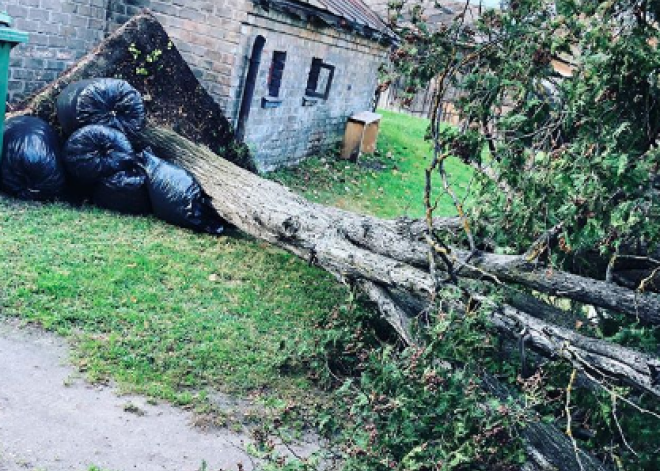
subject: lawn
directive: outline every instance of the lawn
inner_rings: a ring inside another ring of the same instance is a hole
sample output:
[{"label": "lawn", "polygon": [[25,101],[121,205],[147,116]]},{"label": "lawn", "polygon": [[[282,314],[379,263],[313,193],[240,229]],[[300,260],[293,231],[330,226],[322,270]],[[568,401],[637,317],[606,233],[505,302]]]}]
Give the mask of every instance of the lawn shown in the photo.
[{"label": "lawn", "polygon": [[[39,204],[19,202],[0,196],[0,311],[3,315],[16,316],[72,338],[76,363],[94,381],[116,380],[125,389],[182,404],[197,403],[209,389],[239,393],[264,390],[295,394],[310,387],[303,373],[281,373],[292,346],[313,337],[318,322],[348,300],[348,290],[322,271],[293,256],[234,231],[220,237],[200,235],[168,225],[149,217],[127,217],[91,207],[76,208],[63,204]],[[387,217],[422,214],[420,187],[429,148],[423,140],[425,121],[385,112],[379,154],[360,165],[348,164],[327,156],[324,164],[318,158],[297,169],[272,175],[317,201]],[[469,174],[454,161],[449,166],[458,179]],[[438,213],[453,214],[444,204]]]},{"label": "lawn", "polygon": [[80,209],[58,204],[43,205],[17,202],[0,196],[0,281],[3,312],[73,337],[76,341],[77,363],[95,380],[113,378],[129,389],[181,403],[190,402],[195,392],[210,387],[236,391],[266,387],[305,386],[304,378],[280,377],[280,367],[285,358],[286,344],[309,333],[316,321],[347,298],[347,290],[323,272],[286,253],[237,233],[217,238],[182,230],[150,218],[126,217],[89,207]]},{"label": "lawn", "polygon": [[[429,164],[431,156],[431,143],[423,139],[429,124],[428,120],[387,111],[379,110],[383,116],[377,151],[374,155],[364,155],[355,163],[339,159],[336,152],[308,160],[298,167],[273,173],[270,177],[303,194],[311,200],[353,211],[388,218],[401,216],[420,217],[424,215],[423,197],[425,182],[425,170]],[[453,158],[447,161],[446,168],[454,189],[460,195],[464,194],[472,172],[470,168]],[[439,216],[454,216],[456,211],[450,197],[436,190],[433,195],[440,196],[435,214]],[[441,189],[441,182],[436,180],[437,189]]]}]

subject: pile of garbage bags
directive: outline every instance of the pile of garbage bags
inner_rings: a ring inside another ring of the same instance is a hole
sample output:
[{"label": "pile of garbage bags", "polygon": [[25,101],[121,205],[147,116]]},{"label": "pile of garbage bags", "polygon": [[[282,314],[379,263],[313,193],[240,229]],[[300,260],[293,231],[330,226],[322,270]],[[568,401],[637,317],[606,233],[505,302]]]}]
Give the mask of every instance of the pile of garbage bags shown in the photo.
[{"label": "pile of garbage bags", "polygon": [[189,172],[156,156],[149,148],[138,150],[140,131],[145,127],[146,115],[143,100],[139,92],[124,80],[103,78],[80,81],[71,84],[62,91],[57,100],[57,116],[64,134],[64,141],[44,119],[28,116],[10,118],[6,123],[0,168],[0,190],[21,199],[40,201],[68,198],[72,195],[81,195],[100,207],[128,214],[143,215],[152,213],[166,222],[197,231],[218,234],[223,230],[222,220],[212,207],[209,198],[195,179]]}]

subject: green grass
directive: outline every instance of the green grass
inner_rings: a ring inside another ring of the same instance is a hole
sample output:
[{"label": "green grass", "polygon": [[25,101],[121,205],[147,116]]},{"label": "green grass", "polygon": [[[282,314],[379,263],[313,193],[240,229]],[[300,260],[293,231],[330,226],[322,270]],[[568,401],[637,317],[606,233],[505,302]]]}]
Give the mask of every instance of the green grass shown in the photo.
[{"label": "green grass", "polygon": [[305,378],[280,376],[280,367],[285,358],[287,342],[295,342],[312,331],[317,320],[347,299],[347,290],[325,273],[286,253],[236,233],[220,238],[197,234],[170,226],[151,218],[126,217],[91,208],[21,203],[0,197],[0,277],[2,311],[64,334],[75,336],[78,363],[94,379],[114,378],[129,389],[181,403],[190,402],[196,392],[208,387],[223,390],[305,387]]},{"label": "green grass", "polygon": [[[338,159],[336,153],[308,160],[298,167],[277,172],[269,176],[306,196],[311,200],[366,214],[387,218],[402,216],[419,217],[424,215],[423,197],[425,182],[425,169],[430,164],[431,146],[424,138],[429,124],[428,120],[381,110],[382,119],[377,152],[373,155],[363,155],[357,164]],[[463,195],[472,172],[469,167],[452,158],[445,164],[456,194]],[[440,190],[441,183],[436,176],[434,198],[440,196],[435,216],[454,216],[456,212],[452,200]]]}]

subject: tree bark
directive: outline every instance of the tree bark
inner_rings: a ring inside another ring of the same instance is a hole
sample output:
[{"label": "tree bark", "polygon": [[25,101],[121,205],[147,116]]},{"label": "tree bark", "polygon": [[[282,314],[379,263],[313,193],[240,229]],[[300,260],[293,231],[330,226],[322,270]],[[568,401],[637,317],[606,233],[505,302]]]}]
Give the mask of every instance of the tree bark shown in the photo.
[{"label": "tree bark", "polygon": [[[609,469],[591,455],[581,450],[575,450],[574,446],[569,437],[550,424],[542,421],[537,417],[534,421],[526,423],[521,433],[525,441],[527,455],[529,459],[521,471],[550,471],[554,470],[569,471],[605,471]],[[482,380],[483,386],[495,396],[502,400],[512,399],[515,405],[520,406],[520,400],[500,382],[490,375],[484,373]]]},{"label": "tree bark", "polygon": [[[488,254],[482,254],[471,263],[479,270],[467,270],[466,276],[507,282],[521,285],[548,294],[569,299],[625,314],[635,320],[639,320],[649,324],[660,325],[660,295],[653,293],[643,293],[608,282],[585,277],[557,270],[533,263],[528,263],[524,258],[516,256]],[[491,277],[484,277],[484,273],[488,273]]]},{"label": "tree bark", "polygon": [[660,400],[660,379],[657,374],[660,369],[660,359],[605,341],[591,338],[578,334],[572,330],[560,327],[546,322],[508,305],[503,305],[494,311],[491,318],[494,325],[505,334],[520,341],[523,348],[532,348],[546,356],[562,358],[571,362],[576,368],[589,370],[601,377],[616,378],[629,385],[651,394]]}]

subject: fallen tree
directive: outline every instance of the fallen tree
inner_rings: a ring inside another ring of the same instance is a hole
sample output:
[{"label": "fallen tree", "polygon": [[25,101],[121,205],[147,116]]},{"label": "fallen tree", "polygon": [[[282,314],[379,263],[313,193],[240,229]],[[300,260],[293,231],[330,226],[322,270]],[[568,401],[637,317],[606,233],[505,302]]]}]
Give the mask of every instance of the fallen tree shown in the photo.
[{"label": "fallen tree", "polygon": [[[437,301],[439,285],[474,291],[473,299],[486,304],[479,286],[517,286],[624,314],[652,325],[660,325],[660,296],[549,268],[524,254],[519,256],[470,251],[457,247],[437,247],[428,242],[439,234],[460,231],[460,221],[455,218],[433,220],[431,231],[426,221],[404,219],[384,220],[312,203],[274,182],[264,179],[229,162],[200,143],[191,127],[181,124],[189,120],[203,122],[205,118],[183,108],[159,110],[158,104],[170,100],[171,86],[164,88],[157,85],[162,81],[171,82],[171,77],[154,75],[146,85],[141,76],[123,77],[150,95],[151,124],[141,135],[142,145],[151,147],[158,155],[192,172],[212,198],[215,209],[228,221],[246,233],[280,247],[329,272],[342,282],[359,287],[378,308],[383,317],[407,344],[416,344],[415,319]],[[561,358],[599,378],[615,379],[653,396],[660,397],[660,359],[606,341],[590,338],[540,318],[549,312],[556,316],[562,313],[538,300],[533,304],[498,302],[489,307],[493,327],[509,337],[527,342],[530,347],[547,356]],[[72,81],[85,78],[116,75],[120,60],[126,68],[126,56],[113,52],[130,44],[145,52],[156,43],[172,54],[170,70],[179,70],[183,81],[176,85],[181,89],[190,88],[192,78],[187,67],[156,20],[148,12],[133,19],[63,76],[23,105],[19,113],[37,115],[54,121],[53,104],[59,90]],[[607,469],[596,460],[576,450],[573,442],[556,428],[539,422],[530,424],[524,432],[533,469],[592,470]],[[230,126],[217,107],[210,104],[195,80],[196,95],[185,95],[183,103],[192,110],[209,109],[226,131]],[[214,141],[214,151],[238,148],[225,131],[221,143]],[[453,280],[452,265],[460,272],[460,279],[469,281],[463,286]],[[493,386],[489,379],[490,389],[504,395],[502,386]],[[467,309],[467,304],[459,301],[456,308]]]},{"label": "fallen tree", "polygon": [[[432,296],[434,283],[427,272],[398,258],[408,259],[415,248],[423,252],[424,244],[419,241],[421,235],[414,229],[420,225],[419,221],[400,220],[386,221],[312,203],[274,182],[266,180],[243,170],[171,131],[160,128],[148,128],[142,138],[161,155],[191,171],[208,191],[217,210],[230,222],[251,235],[283,248],[330,272],[341,281],[357,284],[378,307],[382,315],[409,344],[415,342],[411,327],[410,303],[403,300],[409,295],[424,304]],[[641,358],[652,363],[652,359],[624,348],[605,354],[609,346],[602,342],[591,345],[589,340],[559,327],[548,333],[543,329],[552,326],[507,306],[493,317],[496,326],[510,335],[515,335],[521,324],[531,331],[533,345],[552,355],[559,355],[561,349],[594,363],[591,368],[609,368],[608,373],[617,375],[660,396],[660,388],[651,386],[651,378]],[[531,458],[537,462],[537,470],[549,464],[563,470],[589,470],[606,469],[585,453],[578,464],[570,440],[555,428],[539,422],[528,426],[524,432]],[[354,241],[364,244],[367,239],[373,243],[374,252]],[[504,398],[508,393],[500,386],[494,389]],[[439,219],[436,225],[439,229],[447,228]],[[455,227],[453,219],[448,226]]]},{"label": "fallen tree", "polygon": [[[419,221],[403,220],[388,221],[360,215],[310,202],[278,184],[245,171],[171,131],[160,128],[148,128],[142,138],[163,157],[180,165],[195,174],[213,200],[214,206],[223,217],[245,232],[283,248],[330,272],[341,281],[360,285],[388,321],[408,343],[415,343],[411,329],[412,320],[419,312],[411,312],[409,297],[416,298],[421,309],[432,300],[437,281],[422,266],[423,259],[429,256],[428,246],[418,231]],[[626,383],[647,391],[660,398],[658,375],[660,360],[611,343],[582,336],[568,329],[555,326],[507,304],[493,308],[493,319],[497,328],[516,338],[524,328],[532,345],[547,355],[563,357],[600,373],[623,379]],[[503,264],[500,256],[485,254],[473,262],[463,276],[490,281],[490,277],[499,277],[524,286],[529,286],[571,299],[582,300],[586,292],[596,305],[604,305],[623,312],[637,300],[650,316],[660,313],[651,307],[660,303],[660,297],[654,294],[641,294],[616,286],[610,286],[603,298],[596,297],[603,283],[559,271],[547,276],[547,270],[539,267],[532,269],[518,268],[525,260],[507,255]],[[454,229],[455,223],[453,219],[445,223],[437,219],[435,226],[440,230]],[[560,291],[556,286],[566,286],[567,293]],[[542,313],[538,307],[539,301],[533,312]]]}]

